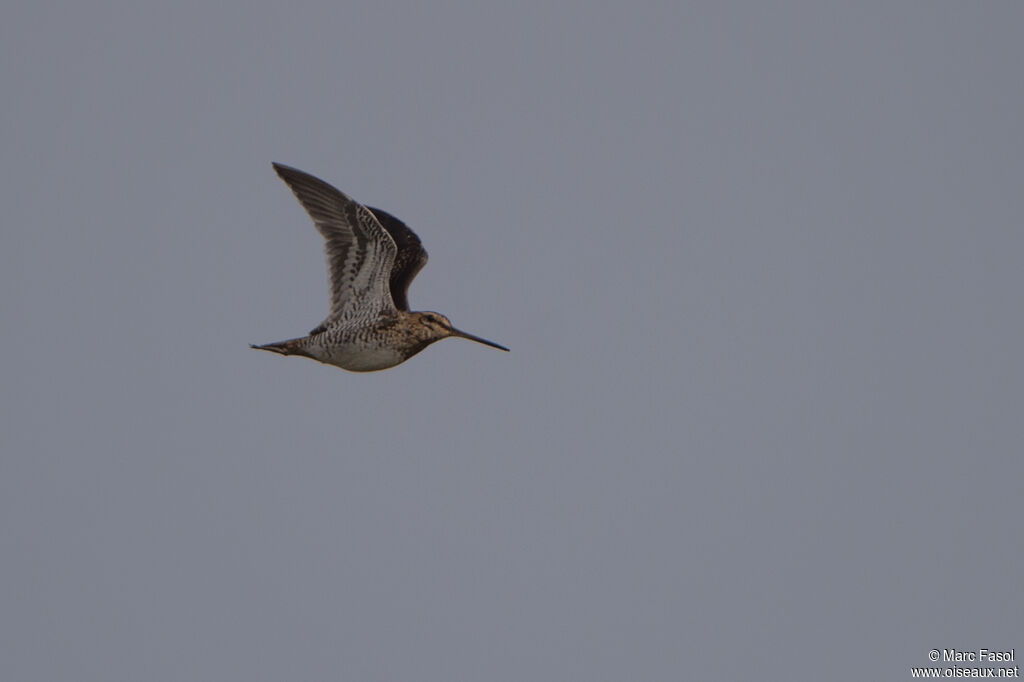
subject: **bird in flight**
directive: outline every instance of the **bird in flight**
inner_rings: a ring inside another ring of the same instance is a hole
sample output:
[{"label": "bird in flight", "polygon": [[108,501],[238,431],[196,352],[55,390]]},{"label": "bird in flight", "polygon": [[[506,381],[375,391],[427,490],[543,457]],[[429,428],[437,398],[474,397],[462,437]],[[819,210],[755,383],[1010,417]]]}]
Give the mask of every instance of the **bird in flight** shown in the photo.
[{"label": "bird in flight", "polygon": [[464,338],[505,351],[510,349],[496,343],[456,329],[446,317],[434,312],[411,312],[407,296],[411,281],[427,262],[427,254],[416,234],[403,222],[383,210],[362,205],[327,183],[298,169],[273,162],[273,168],[293,192],[325,240],[330,296],[330,310],[325,320],[304,337],[249,347],[285,355],[297,355],[355,372],[382,370],[400,364],[436,341],[450,337]]}]

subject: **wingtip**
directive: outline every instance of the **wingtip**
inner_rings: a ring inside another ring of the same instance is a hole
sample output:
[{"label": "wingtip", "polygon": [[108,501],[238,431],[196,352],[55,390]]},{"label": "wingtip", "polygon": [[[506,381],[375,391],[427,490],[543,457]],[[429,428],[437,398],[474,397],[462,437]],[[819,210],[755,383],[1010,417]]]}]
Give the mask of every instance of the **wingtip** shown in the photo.
[{"label": "wingtip", "polygon": [[294,188],[295,183],[299,182],[306,183],[321,184],[334,188],[322,180],[304,171],[294,167],[277,162],[271,162],[272,167],[281,180],[290,186]]}]

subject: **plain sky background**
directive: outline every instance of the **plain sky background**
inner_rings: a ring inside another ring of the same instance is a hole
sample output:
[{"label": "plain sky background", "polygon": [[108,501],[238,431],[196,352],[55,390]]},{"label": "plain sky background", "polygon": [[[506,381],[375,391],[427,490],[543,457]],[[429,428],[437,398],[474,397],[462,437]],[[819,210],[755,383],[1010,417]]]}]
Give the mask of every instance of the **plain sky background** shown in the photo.
[{"label": "plain sky background", "polygon": [[[936,648],[1024,650],[1024,463],[1024,266],[1024,4],[1007,2],[760,3],[13,2],[0,12],[0,320],[0,678],[6,682],[373,680],[902,680]],[[463,328],[512,347],[510,355],[456,339],[441,342],[395,370],[363,375],[246,348],[306,333],[327,313],[322,241],[269,162],[298,166],[409,222],[432,256],[410,292],[413,309],[438,310]]]}]

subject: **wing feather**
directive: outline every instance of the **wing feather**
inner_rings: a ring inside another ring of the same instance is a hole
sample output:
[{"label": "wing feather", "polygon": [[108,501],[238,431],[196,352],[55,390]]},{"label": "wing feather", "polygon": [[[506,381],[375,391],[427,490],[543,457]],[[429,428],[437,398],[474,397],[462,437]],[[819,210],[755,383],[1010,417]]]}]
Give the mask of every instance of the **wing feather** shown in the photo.
[{"label": "wing feather", "polygon": [[417,235],[402,221],[383,210],[370,206],[366,207],[372,212],[394,241],[397,247],[397,251],[390,277],[390,290],[394,304],[398,309],[409,311],[408,290],[412,281],[418,273],[427,263],[428,255]]},{"label": "wing feather", "polygon": [[374,318],[387,311],[396,309],[390,290],[389,280],[398,250],[395,241],[371,211],[324,181],[297,169],[275,163],[273,167],[282,180],[289,186],[325,240],[325,253],[327,258],[330,298],[330,312],[322,324],[312,334],[335,322],[364,317]]}]

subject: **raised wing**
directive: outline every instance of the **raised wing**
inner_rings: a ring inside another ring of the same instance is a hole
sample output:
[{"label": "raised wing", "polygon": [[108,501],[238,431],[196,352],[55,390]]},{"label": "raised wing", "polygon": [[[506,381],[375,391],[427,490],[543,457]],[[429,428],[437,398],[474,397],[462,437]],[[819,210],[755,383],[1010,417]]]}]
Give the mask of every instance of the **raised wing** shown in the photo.
[{"label": "raised wing", "polygon": [[320,179],[294,168],[274,163],[273,168],[291,189],[324,238],[328,269],[330,297],[330,311],[325,321],[310,334],[315,333],[334,322],[365,317],[373,318],[385,311],[395,309],[389,286],[389,279],[397,252],[396,244],[371,211]]},{"label": "raised wing", "polygon": [[390,291],[394,304],[398,309],[408,311],[409,307],[407,295],[410,284],[416,275],[427,263],[428,255],[416,234],[402,221],[380,209],[367,206],[392,238],[398,248],[390,276]]}]

